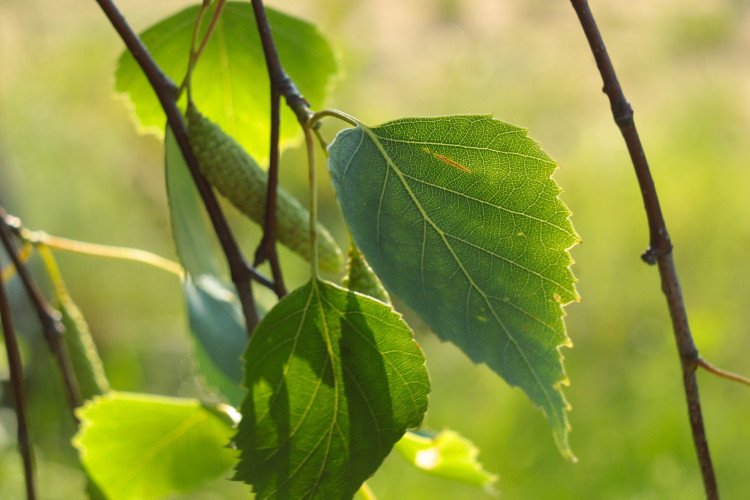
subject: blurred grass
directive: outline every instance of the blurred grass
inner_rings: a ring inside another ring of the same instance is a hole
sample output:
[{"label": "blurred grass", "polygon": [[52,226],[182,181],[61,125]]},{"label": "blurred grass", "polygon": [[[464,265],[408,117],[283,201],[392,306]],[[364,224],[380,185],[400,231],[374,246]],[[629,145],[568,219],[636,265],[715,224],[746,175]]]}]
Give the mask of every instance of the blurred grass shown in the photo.
[{"label": "blurred grass", "polygon": [[[409,115],[487,113],[525,127],[562,166],[555,176],[584,243],[572,249],[583,302],[568,307],[568,331],[576,347],[563,350],[571,385],[565,392],[573,407],[571,444],[581,463],[571,465],[558,456],[545,419],[518,390],[510,389],[485,367],[474,367],[459,351],[420,328],[417,334],[427,354],[434,385],[426,425],[434,429],[451,427],[474,441],[481,449],[480,461],[502,476],[497,487],[504,498],[702,499],[700,480],[689,433],[678,362],[656,272],[637,258],[647,245],[645,219],[635,179],[586,44],[569,3],[537,0],[294,1],[282,0],[268,3],[317,23],[339,49],[344,76],[335,92],[333,105],[371,124]],[[698,347],[715,365],[749,374],[750,333],[744,315],[750,298],[750,211],[746,195],[750,180],[750,5],[747,1],[639,0],[628,2],[593,2],[592,6],[635,115],[660,194]],[[136,136],[124,106],[111,98],[113,64],[123,46],[93,2],[74,0],[64,3],[6,0],[0,6],[0,202],[30,227],[73,238],[142,248],[174,258],[165,203],[161,144],[152,138]],[[71,291],[89,321],[115,389],[200,396],[193,374],[179,285],[174,277],[136,265],[61,254],[59,260]],[[33,424],[39,449],[40,476],[45,498],[74,498],[82,482],[67,441],[73,426],[66,420],[59,384],[34,331],[28,331]],[[708,435],[723,498],[744,498],[748,496],[747,465],[750,461],[750,390],[703,373],[699,377]],[[393,455],[370,482],[379,499],[477,498],[481,492],[419,474]],[[12,414],[0,408],[0,500],[20,498],[21,490]],[[189,2],[131,0],[120,5],[138,31]],[[301,151],[284,153],[283,183],[304,198]],[[323,186],[322,217],[344,243],[347,239],[329,186]],[[244,487],[221,479],[193,498],[241,498]],[[249,253],[259,236],[229,209]],[[305,280],[306,264],[286,253],[292,284]],[[324,131],[332,139],[336,128],[327,122]]]}]

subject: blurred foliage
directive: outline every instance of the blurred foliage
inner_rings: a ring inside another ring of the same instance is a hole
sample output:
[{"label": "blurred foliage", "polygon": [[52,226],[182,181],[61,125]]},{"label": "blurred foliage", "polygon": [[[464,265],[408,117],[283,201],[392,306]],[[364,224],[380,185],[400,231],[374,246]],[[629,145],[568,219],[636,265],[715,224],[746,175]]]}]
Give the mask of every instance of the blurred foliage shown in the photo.
[{"label": "blurred foliage", "polygon": [[[559,457],[545,420],[518,390],[511,390],[487,368],[473,366],[457,349],[438,340],[407,312],[425,350],[434,383],[426,423],[431,429],[453,428],[480,447],[479,461],[502,476],[496,486],[506,499],[544,498],[679,499],[703,497],[689,433],[678,362],[656,271],[638,259],[648,242],[645,219],[636,183],[587,46],[569,3],[538,0],[385,0],[378,2],[275,0],[273,6],[317,23],[339,51],[344,75],[334,95],[334,106],[373,124],[403,116],[493,112],[497,118],[524,126],[562,166],[555,176],[584,243],[572,250],[583,303],[568,307],[568,331],[576,348],[563,350],[571,385],[565,392],[573,407],[571,445],[581,463],[573,466]],[[746,0],[636,0],[629,2],[596,2],[592,5],[636,117],[659,190],[698,347],[715,364],[734,371],[747,371],[750,334],[743,315],[750,299],[750,210],[745,199],[750,180],[750,6]],[[136,135],[124,106],[112,98],[112,73],[123,45],[93,2],[3,1],[0,12],[0,202],[32,228],[77,239],[140,247],[175,259],[167,217],[161,144],[152,137]],[[173,276],[135,264],[58,254],[59,263],[71,293],[89,322],[113,388],[184,396],[206,396],[195,378],[180,284]],[[25,340],[32,423],[38,450],[42,495],[49,499],[75,498],[84,484],[68,440],[73,433],[59,382],[32,319],[17,318]],[[707,429],[721,492],[726,499],[747,497],[747,464],[750,459],[750,390],[703,373],[699,377]],[[370,483],[378,499],[475,498],[475,489],[423,475],[391,456]],[[4,383],[0,416],[0,500],[20,498],[22,489],[13,420]],[[120,6],[137,31],[190,3],[181,0],[130,0]],[[305,200],[303,151],[291,149],[282,156],[282,184]],[[321,218],[343,245],[348,240],[321,164]],[[243,498],[243,486],[222,479],[191,499]],[[306,280],[307,264],[285,251],[289,287]],[[259,234],[228,208],[246,250],[251,254]],[[336,131],[328,124],[322,130],[331,139]]]}]

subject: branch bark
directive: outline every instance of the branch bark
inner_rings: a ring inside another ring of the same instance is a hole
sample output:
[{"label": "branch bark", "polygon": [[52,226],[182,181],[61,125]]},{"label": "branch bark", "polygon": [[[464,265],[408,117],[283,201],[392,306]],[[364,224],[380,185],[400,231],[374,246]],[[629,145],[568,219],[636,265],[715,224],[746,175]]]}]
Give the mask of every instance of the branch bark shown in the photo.
[{"label": "branch bark", "polygon": [[641,258],[650,265],[657,264],[672,323],[674,335],[681,363],[683,383],[687,402],[689,421],[708,500],[716,500],[720,497],[706,437],[699,397],[696,373],[700,358],[692,337],[673,256],[672,245],[661,210],[656,190],[634,120],[632,107],[626,99],[587,0],[571,0],[593,54],[604,84],[603,91],[609,99],[614,120],[619,128],[624,139],[635,170],[647,216],[650,236],[648,248]]},{"label": "branch bark", "polygon": [[77,381],[67,349],[62,337],[64,330],[59,318],[59,314],[50,306],[42,294],[24,263],[20,259],[14,246],[12,232],[7,220],[7,212],[0,206],[0,238],[2,244],[14,265],[41,324],[46,343],[61,372],[70,411],[73,419],[78,422],[74,410],[82,404],[80,393]]},{"label": "branch bark", "polygon": [[[34,457],[28,425],[25,384],[24,383],[22,362],[15,333],[13,318],[10,304],[2,278],[0,278],[0,319],[3,331],[12,387],[14,408],[17,422],[17,438],[22,459],[27,495],[27,500],[34,500],[36,496],[34,472]],[[0,269],[4,268],[0,259]]]}]

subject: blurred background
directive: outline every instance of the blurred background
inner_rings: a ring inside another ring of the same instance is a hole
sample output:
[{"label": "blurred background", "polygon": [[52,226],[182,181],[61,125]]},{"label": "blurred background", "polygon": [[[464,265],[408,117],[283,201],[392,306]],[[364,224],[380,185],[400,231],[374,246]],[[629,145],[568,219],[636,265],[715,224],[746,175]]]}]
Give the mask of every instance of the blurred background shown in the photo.
[{"label": "blurred background", "polygon": [[[571,444],[580,462],[570,465],[557,452],[546,420],[519,390],[511,389],[484,366],[474,366],[452,345],[442,343],[407,312],[426,354],[434,386],[424,426],[436,430],[452,428],[477,443],[484,467],[501,475],[497,488],[505,499],[703,499],[701,480],[689,431],[679,365],[656,269],[640,262],[649,237],[639,192],[621,137],[613,122],[593,60],[569,2],[542,0],[382,0],[378,2],[343,0],[269,0],[267,4],[316,23],[338,51],[342,76],[333,92],[332,105],[371,124],[411,115],[486,113],[526,128],[562,166],[555,175],[583,243],[572,250],[582,303],[567,307],[568,332],[576,347],[562,351],[571,383],[565,394],[573,406]],[[746,193],[750,187],[750,5],[747,0],[634,0],[627,2],[593,0],[594,11],[636,119],[661,198],[696,342],[703,356],[720,367],[750,375],[750,262],[750,207]],[[127,109],[112,96],[114,64],[124,47],[94,1],[1,0],[0,5],[0,203],[30,228],[80,240],[142,248],[176,260],[166,207],[161,141],[135,133]],[[206,396],[195,378],[181,289],[176,277],[141,265],[59,253],[58,259],[72,295],[89,321],[114,389],[200,397]],[[16,318],[23,336],[42,499],[80,499],[83,479],[68,441],[72,433],[59,380],[49,362],[33,316]],[[699,380],[708,437],[723,498],[738,499],[750,496],[750,389],[700,371]],[[379,499],[483,498],[481,490],[423,475],[393,455],[369,482]],[[0,500],[23,498],[23,484],[8,391],[4,384],[0,412]],[[119,5],[137,32],[191,3],[186,1],[123,0]],[[347,238],[330,187],[321,182],[322,218],[344,246]],[[246,498],[249,487],[219,479],[189,499]],[[253,251],[259,233],[228,209],[248,255]],[[285,252],[290,286],[306,281],[306,263]],[[285,171],[304,169],[301,150],[287,150],[282,159]],[[283,175],[282,184],[305,199],[304,175]],[[8,379],[4,354],[0,359],[0,379]],[[330,139],[337,129],[324,129]]]}]

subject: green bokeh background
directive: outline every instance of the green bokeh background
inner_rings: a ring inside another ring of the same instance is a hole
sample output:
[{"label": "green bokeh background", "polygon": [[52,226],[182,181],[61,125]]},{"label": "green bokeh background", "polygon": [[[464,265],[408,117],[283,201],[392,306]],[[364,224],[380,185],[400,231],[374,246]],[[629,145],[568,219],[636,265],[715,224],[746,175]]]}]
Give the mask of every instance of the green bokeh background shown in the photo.
[{"label": "green bokeh background", "polygon": [[[485,367],[475,367],[452,345],[440,343],[412,314],[406,314],[426,352],[433,382],[426,427],[455,429],[478,444],[485,467],[502,475],[496,487],[505,499],[698,499],[704,497],[688,427],[677,357],[657,273],[638,259],[648,242],[645,218],[635,179],[585,41],[569,2],[544,0],[276,1],[268,4],[317,23],[339,51],[342,75],[331,104],[371,124],[411,115],[486,113],[525,127],[562,166],[555,175],[583,243],[572,250],[582,303],[568,306],[568,330],[575,347],[563,351],[571,384],[565,392],[573,407],[571,444],[581,462],[572,466],[556,450],[546,421],[519,390],[510,389]],[[595,0],[591,2],[635,115],[662,201],[696,341],[703,356],[721,367],[750,375],[750,329],[744,320],[750,298],[750,209],[746,195],[750,180],[750,4],[745,0],[635,0],[627,2]],[[166,210],[161,143],[151,136],[137,136],[124,106],[112,97],[112,76],[122,45],[94,1],[3,0],[0,4],[0,203],[31,227],[74,239],[142,248],[175,259]],[[113,386],[119,390],[210,397],[195,380],[180,285],[173,276],[136,264],[59,254],[59,262],[72,294],[91,325]],[[19,314],[16,321],[23,335],[42,498],[80,498],[83,481],[68,441],[73,429],[65,411],[61,387],[49,362],[33,317]],[[708,437],[723,498],[744,498],[750,494],[750,389],[701,372],[699,378]],[[482,491],[420,474],[392,455],[369,483],[380,499],[482,498]],[[0,500],[24,497],[9,394],[4,382],[0,410]],[[137,31],[189,4],[184,1],[127,0],[120,6]],[[294,149],[283,154],[282,183],[305,199],[303,152]],[[322,218],[344,245],[346,236],[321,164]],[[190,499],[244,498],[249,488],[221,479]],[[306,263],[285,252],[289,283],[300,284],[306,279]],[[259,235],[229,208],[248,254]],[[24,309],[16,283],[9,284],[20,312]],[[0,379],[8,379],[4,356],[0,362]],[[331,138],[337,129],[328,123],[324,132]]]}]

